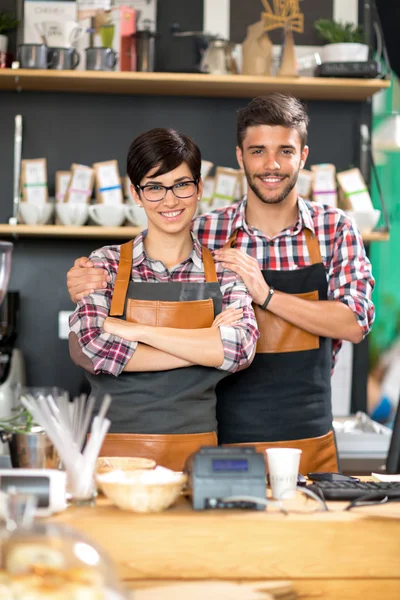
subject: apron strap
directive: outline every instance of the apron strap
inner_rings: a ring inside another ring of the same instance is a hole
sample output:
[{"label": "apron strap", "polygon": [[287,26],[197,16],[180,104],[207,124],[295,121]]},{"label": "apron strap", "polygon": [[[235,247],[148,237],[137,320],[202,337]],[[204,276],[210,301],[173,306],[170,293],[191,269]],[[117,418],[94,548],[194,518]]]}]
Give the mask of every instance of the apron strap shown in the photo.
[{"label": "apron strap", "polygon": [[208,248],[202,247],[202,257],[204,268],[205,274],[205,278],[207,283],[218,282],[215,266],[214,260],[211,252]]},{"label": "apron strap", "polygon": [[110,316],[122,316],[124,312],[125,300],[130,280],[131,280],[133,253],[133,239],[120,246],[120,258],[116,280],[110,310]]},{"label": "apron strap", "polygon": [[[304,232],[306,239],[306,243],[311,262],[312,264],[323,263],[319,244],[318,240],[310,229],[305,228]],[[227,241],[222,248],[227,249],[233,247],[236,243],[238,230],[235,230]]]},{"label": "apron strap", "polygon": [[228,249],[235,246],[236,244],[238,230],[235,230],[234,231],[225,244],[224,243],[223,249]]},{"label": "apron strap", "polygon": [[304,234],[306,238],[306,243],[310,259],[312,265],[323,262],[321,254],[318,240],[311,230],[307,228],[304,229]]}]

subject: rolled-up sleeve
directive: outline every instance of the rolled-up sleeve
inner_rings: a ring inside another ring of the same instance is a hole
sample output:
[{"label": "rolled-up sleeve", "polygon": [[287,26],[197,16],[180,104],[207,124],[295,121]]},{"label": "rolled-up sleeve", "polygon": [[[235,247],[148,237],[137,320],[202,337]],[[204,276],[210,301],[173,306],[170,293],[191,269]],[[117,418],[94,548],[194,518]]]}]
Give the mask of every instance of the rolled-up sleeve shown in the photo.
[{"label": "rolled-up sleeve", "polygon": [[252,304],[252,300],[243,281],[236,276],[232,271],[225,270],[222,276],[221,283],[221,290],[223,294],[223,303],[222,310],[229,309],[233,303],[235,308],[243,308],[243,315],[241,321],[237,324],[233,326],[220,326],[220,333],[224,351],[224,360],[219,369],[233,373],[249,366],[254,358],[259,333],[255,316]]},{"label": "rolled-up sleeve", "polygon": [[365,337],[370,331],[375,315],[375,310],[372,301],[372,294],[375,283],[372,273],[371,264],[366,254],[361,235],[353,222],[347,217],[343,217],[343,222],[339,225],[340,229],[336,237],[333,255],[328,274],[328,299],[343,302],[353,311]]},{"label": "rolled-up sleeve", "polygon": [[[112,295],[113,281],[111,281],[106,289],[98,290],[82,299],[78,304],[69,321],[70,327],[70,336],[75,335],[81,350],[86,357],[90,359],[95,374],[102,373],[119,376],[137,348],[137,342],[131,342],[114,335],[105,332],[103,328],[104,322],[109,315]],[[112,279],[115,279],[115,274],[110,271],[108,262],[101,254],[101,250],[89,256],[95,267],[99,267],[108,271]]]}]

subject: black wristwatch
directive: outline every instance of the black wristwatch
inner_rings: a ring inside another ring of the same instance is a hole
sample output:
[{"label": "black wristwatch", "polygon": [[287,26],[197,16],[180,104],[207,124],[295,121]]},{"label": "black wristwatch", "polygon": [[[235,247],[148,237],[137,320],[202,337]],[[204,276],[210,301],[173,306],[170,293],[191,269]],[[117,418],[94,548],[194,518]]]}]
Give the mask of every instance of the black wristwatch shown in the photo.
[{"label": "black wristwatch", "polygon": [[270,286],[268,294],[266,299],[262,305],[259,305],[262,310],[266,310],[267,307],[271,299],[275,292],[274,288]]}]

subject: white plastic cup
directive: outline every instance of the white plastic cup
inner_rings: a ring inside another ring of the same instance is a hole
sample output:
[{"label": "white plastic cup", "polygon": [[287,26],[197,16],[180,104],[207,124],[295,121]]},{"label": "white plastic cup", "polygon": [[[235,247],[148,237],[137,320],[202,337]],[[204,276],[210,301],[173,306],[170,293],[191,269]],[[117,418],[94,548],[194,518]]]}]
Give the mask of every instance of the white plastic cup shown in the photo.
[{"label": "white plastic cup", "polygon": [[289,448],[270,448],[266,450],[268,464],[270,485],[273,497],[278,500],[283,499],[289,499],[294,497],[296,493],[297,480],[301,453],[301,449]]}]

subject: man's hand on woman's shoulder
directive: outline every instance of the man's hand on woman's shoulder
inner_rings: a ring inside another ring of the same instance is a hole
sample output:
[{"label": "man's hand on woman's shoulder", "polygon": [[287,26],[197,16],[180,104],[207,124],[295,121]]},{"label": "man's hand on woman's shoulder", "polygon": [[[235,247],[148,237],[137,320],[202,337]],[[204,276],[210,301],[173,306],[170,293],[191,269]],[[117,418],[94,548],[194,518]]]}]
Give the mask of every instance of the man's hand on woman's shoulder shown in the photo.
[{"label": "man's hand on woman's shoulder", "polygon": [[76,259],[73,266],[67,273],[67,285],[69,294],[72,302],[76,303],[84,297],[97,289],[103,289],[107,287],[107,282],[109,279],[109,275],[106,270],[94,267],[93,263],[86,257],[81,257]]}]

